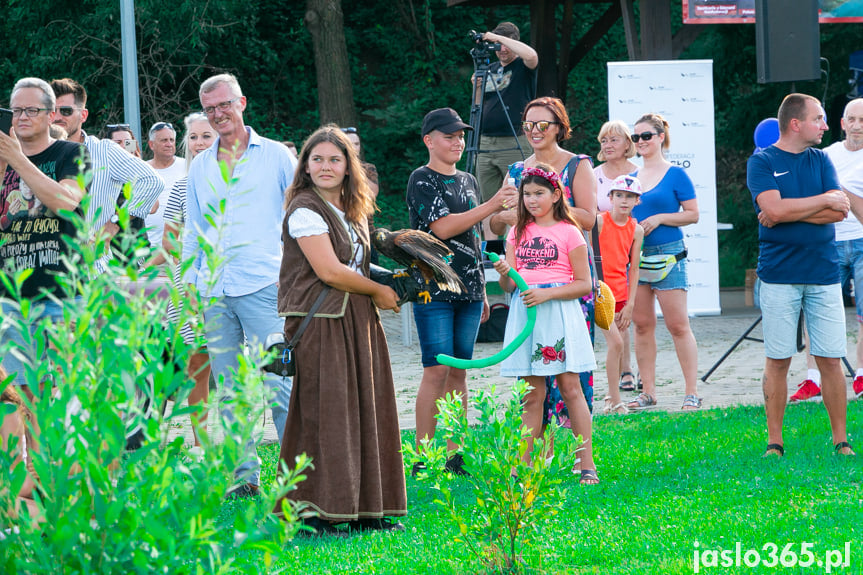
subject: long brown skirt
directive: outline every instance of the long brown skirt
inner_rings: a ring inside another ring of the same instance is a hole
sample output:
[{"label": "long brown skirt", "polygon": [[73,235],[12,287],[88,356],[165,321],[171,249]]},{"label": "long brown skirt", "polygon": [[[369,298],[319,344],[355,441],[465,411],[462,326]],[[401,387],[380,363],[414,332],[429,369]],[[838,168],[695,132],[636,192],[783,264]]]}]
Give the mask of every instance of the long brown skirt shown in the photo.
[{"label": "long brown skirt", "polygon": [[[365,517],[401,516],[407,513],[405,480],[393,380],[386,338],[376,309],[369,296],[350,294],[344,318],[314,318],[309,324],[296,349],[297,367],[280,457],[292,469],[298,454],[305,453],[311,457],[314,468],[306,473],[307,479],[288,495],[289,499],[306,504],[325,520],[344,521]],[[286,339],[293,335],[303,318],[289,316],[286,321]],[[275,510],[281,512],[281,501]]]}]

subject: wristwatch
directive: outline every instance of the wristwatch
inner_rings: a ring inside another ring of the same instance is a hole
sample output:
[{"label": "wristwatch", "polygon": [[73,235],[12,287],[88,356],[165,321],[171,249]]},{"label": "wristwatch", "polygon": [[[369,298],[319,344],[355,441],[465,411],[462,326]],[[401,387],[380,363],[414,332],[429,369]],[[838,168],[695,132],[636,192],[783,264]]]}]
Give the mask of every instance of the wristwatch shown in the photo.
[{"label": "wristwatch", "polygon": [[119,222],[119,218],[118,214],[114,213],[111,217],[109,221],[111,222],[109,223],[118,224]]}]

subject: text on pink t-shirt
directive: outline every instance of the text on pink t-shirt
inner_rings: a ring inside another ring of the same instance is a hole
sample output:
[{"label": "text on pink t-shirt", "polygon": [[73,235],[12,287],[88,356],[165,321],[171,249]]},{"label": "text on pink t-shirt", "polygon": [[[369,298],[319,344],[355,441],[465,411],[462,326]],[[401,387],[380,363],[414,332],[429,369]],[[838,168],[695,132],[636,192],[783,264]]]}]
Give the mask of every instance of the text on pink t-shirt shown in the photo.
[{"label": "text on pink t-shirt", "polygon": [[506,242],[514,247],[516,270],[529,285],[552,283],[568,283],[574,280],[568,254],[574,249],[586,244],[581,232],[576,226],[566,222],[559,222],[549,227],[538,226],[535,222],[531,222],[525,229],[518,245],[515,245],[515,227],[510,229]]}]

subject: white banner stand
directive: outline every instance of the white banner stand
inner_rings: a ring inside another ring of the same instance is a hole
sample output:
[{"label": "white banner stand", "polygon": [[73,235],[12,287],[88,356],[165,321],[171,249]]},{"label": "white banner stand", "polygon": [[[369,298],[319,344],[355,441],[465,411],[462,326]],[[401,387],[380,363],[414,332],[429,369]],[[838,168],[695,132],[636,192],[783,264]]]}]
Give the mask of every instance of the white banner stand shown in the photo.
[{"label": "white banner stand", "polygon": [[[684,168],[695,186],[700,214],[698,223],[683,228],[688,254],[688,273],[689,277],[688,310],[689,315],[716,315],[721,312],[719,290],[713,90],[712,60],[675,60],[640,62],[608,62],[608,75],[609,119],[621,119],[632,128],[638,118],[647,113],[659,113],[669,122],[671,137],[671,146],[665,156],[671,163]],[[639,158],[633,158],[634,162],[640,164]]]}]

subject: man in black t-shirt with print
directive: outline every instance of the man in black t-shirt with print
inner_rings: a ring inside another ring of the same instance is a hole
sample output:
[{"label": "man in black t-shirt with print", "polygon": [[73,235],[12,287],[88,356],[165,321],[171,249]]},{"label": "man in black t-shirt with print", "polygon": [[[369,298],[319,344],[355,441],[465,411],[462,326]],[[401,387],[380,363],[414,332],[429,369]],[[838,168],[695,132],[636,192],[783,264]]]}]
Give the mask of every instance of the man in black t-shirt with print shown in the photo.
[{"label": "man in black t-shirt with print", "polygon": [[[412,305],[422,353],[423,373],[416,404],[417,446],[421,449],[423,437],[433,438],[436,426],[437,400],[449,393],[460,393],[467,409],[466,371],[438,364],[436,354],[443,354],[470,360],[480,323],[488,318],[489,310],[485,295],[485,282],[482,264],[480,222],[493,214],[516,205],[518,193],[514,186],[503,186],[488,202],[480,203],[476,180],[472,175],[455,169],[465,147],[464,129],[472,129],[450,108],[440,108],[427,113],[423,121],[421,135],[429,153],[429,162],[411,173],[406,195],[411,227],[430,233],[447,244],[454,254],[451,265],[466,287],[467,292],[461,295],[439,290],[431,292],[431,302]],[[461,455],[455,455],[447,464],[447,469],[463,474]],[[414,468],[414,474],[423,467],[418,463]]]},{"label": "man in black t-shirt with print", "polygon": [[[90,168],[86,150],[81,144],[51,139],[49,131],[55,112],[56,99],[50,85],[38,78],[23,78],[15,84],[9,101],[13,116],[11,134],[0,133],[0,173],[4,174],[0,188],[0,263],[9,275],[29,269],[33,272],[23,283],[21,290],[22,299],[31,300],[41,299],[41,317],[62,320],[62,306],[45,298],[46,292],[61,298],[65,295],[56,281],[56,275],[65,271],[62,258],[69,250],[63,236],[76,237],[75,224],[63,215],[63,211],[80,212],[79,205],[86,191],[84,182],[78,177]],[[21,335],[14,325],[4,321],[4,329],[0,337],[1,342],[12,341],[18,343],[3,359],[3,366],[9,374],[16,374],[13,383],[22,386],[22,390],[32,397],[30,390],[25,384],[22,361],[38,361],[34,350],[25,349]],[[5,320],[20,318],[20,309],[14,303],[2,302],[2,314]],[[8,298],[12,296],[0,285],[0,297]]]},{"label": "man in black t-shirt with print", "polygon": [[[487,200],[496,193],[507,174],[509,164],[523,160],[533,152],[529,142],[521,129],[521,117],[526,104],[536,97],[538,55],[532,47],[520,41],[519,27],[510,22],[501,22],[493,31],[482,34],[485,41],[500,43],[501,49],[496,53],[499,61],[490,65],[484,95],[481,128],[480,152],[477,156],[477,173],[483,200]],[[513,127],[518,138],[513,137]]]}]

